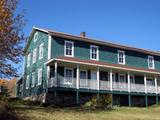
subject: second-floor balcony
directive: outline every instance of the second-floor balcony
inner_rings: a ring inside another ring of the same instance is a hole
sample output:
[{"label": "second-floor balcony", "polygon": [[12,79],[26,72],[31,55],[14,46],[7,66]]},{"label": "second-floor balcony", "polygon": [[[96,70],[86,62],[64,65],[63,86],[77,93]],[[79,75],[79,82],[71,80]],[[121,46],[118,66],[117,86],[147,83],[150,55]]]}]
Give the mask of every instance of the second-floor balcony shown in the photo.
[{"label": "second-floor balcony", "polygon": [[72,88],[77,89],[81,89],[98,90],[102,90],[115,91],[119,91],[139,93],[160,93],[160,86],[148,85],[145,88],[145,84],[141,84],[131,83],[129,84],[125,82],[112,82],[112,84],[111,85],[110,81],[104,80],[99,80],[99,83],[97,83],[97,80],[87,79],[79,79],[77,84],[77,78],[73,78],[59,77],[57,79],[53,77],[50,79],[49,80],[48,87],[50,88],[55,87]]}]

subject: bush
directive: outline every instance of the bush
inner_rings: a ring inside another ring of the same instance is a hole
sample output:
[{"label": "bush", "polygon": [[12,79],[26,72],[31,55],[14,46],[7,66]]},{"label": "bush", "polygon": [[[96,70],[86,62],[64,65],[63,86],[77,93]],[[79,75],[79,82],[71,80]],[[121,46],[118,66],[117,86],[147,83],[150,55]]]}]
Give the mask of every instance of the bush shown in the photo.
[{"label": "bush", "polygon": [[82,107],[85,108],[94,109],[98,108],[107,109],[111,108],[111,95],[100,95],[100,97],[98,98],[95,96],[93,96],[91,100],[85,103]]},{"label": "bush", "polygon": [[18,120],[12,108],[12,107],[8,101],[9,100],[4,99],[6,100],[0,100],[0,120]]}]

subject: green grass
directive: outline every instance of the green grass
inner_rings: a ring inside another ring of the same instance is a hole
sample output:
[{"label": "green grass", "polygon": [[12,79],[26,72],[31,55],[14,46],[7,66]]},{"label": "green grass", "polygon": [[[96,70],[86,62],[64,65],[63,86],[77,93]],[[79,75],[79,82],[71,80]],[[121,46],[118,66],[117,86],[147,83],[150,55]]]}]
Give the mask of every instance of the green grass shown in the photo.
[{"label": "green grass", "polygon": [[126,108],[128,107],[115,108],[111,110],[86,110],[79,108],[73,107],[69,108],[52,108],[34,107],[22,107],[16,108],[16,112],[21,119],[32,120],[160,120],[160,107],[154,106],[155,107],[143,108]]}]

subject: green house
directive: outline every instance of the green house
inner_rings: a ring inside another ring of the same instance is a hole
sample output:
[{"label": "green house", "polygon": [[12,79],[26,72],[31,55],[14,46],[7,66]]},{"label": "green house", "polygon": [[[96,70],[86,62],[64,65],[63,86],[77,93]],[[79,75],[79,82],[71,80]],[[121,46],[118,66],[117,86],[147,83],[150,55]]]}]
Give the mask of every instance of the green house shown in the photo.
[{"label": "green house", "polygon": [[33,28],[24,51],[25,53],[25,68],[23,80],[22,85],[23,86],[22,95],[24,99],[39,100],[42,102],[56,102],[70,104],[81,104],[90,99],[95,94],[98,98],[102,95],[109,94],[112,96],[112,104],[116,105],[135,106],[147,106],[153,104],[158,104],[159,100],[160,90],[160,52],[153,51],[122,45],[109,42],[87,38],[84,31],[78,36],[54,31],[50,30],[37,28]]}]

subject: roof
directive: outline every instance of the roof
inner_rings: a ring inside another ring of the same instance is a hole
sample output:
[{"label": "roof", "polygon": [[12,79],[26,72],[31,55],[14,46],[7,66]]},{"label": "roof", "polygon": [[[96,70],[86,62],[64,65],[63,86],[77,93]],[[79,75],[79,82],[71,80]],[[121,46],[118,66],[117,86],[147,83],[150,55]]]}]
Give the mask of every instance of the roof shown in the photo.
[{"label": "roof", "polygon": [[30,36],[24,51],[26,51],[27,48],[30,41],[30,39],[33,35],[33,34],[36,30],[47,33],[48,34],[52,36],[64,38],[73,40],[82,41],[94,44],[106,46],[115,47],[119,49],[128,50],[139,52],[152,55],[159,56],[160,56],[160,52],[156,51],[148,50],[139,48],[133,47],[126,45],[119,44],[111,42],[109,42],[105,40],[99,40],[86,37],[79,36],[66,33],[60,32],[55,31],[47,29],[44,29],[33,27],[33,29]]},{"label": "roof", "polygon": [[160,71],[158,70],[153,69],[149,69],[145,68],[137,67],[130,66],[117,64],[113,64],[105,62],[103,62],[92,60],[84,60],[77,58],[69,57],[65,57],[62,56],[58,57],[47,62],[47,64],[48,64],[55,60],[65,62],[69,62],[78,64],[91,65],[102,67],[110,68],[114,69],[118,69],[130,71],[136,72],[135,71],[144,73],[148,73],[153,74],[151,73],[155,74],[160,75]]}]

